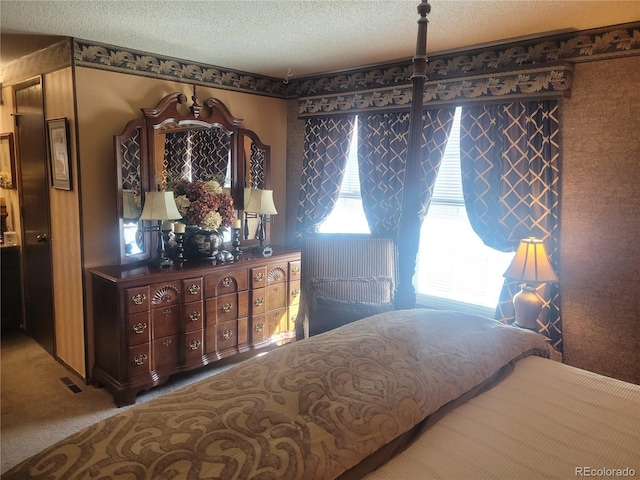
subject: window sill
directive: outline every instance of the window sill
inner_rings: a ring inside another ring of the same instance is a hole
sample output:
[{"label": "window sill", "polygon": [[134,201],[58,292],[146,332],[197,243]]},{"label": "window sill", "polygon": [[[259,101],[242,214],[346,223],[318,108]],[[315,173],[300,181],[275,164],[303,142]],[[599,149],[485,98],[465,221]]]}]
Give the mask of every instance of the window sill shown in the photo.
[{"label": "window sill", "polygon": [[435,297],[418,293],[416,295],[416,306],[426,308],[445,310],[454,310],[486,317],[494,319],[495,315],[495,309],[494,309],[480,305],[476,305],[457,301],[440,297]]}]

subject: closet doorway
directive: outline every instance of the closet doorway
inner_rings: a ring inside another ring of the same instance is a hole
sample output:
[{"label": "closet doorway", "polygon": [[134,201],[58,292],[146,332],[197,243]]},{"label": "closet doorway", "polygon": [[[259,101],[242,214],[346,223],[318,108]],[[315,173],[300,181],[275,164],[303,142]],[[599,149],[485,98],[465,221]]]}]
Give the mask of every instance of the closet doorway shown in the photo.
[{"label": "closet doorway", "polygon": [[52,275],[52,257],[49,239],[50,226],[49,209],[49,188],[42,80],[38,78],[15,86],[16,130],[19,171],[19,179],[22,231],[22,263],[25,329],[45,350],[55,357],[55,340]]}]

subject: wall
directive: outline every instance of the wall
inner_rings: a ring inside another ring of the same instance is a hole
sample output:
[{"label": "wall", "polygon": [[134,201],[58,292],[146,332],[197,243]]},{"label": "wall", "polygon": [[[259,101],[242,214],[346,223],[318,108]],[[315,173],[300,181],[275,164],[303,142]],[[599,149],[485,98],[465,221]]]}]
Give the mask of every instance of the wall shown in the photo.
[{"label": "wall", "polygon": [[561,300],[564,348],[564,361],[571,365],[640,384],[640,241],[640,114],[640,57],[576,64],[572,95],[563,105],[562,116],[563,147],[560,262]]},{"label": "wall", "polygon": [[45,120],[67,117],[67,124],[69,136],[69,158],[72,187],[69,191],[50,188],[49,195],[50,217],[50,237],[52,257],[52,270],[56,349],[56,357],[78,373],[85,376],[85,356],[82,256],[80,240],[80,212],[78,182],[78,166],[75,146],[77,141],[73,87],[73,75],[71,66],[45,75],[43,81],[45,112]]},{"label": "wall", "polygon": [[[76,94],[78,109],[79,154],[81,175],[83,248],[84,252],[84,267],[89,268],[102,265],[118,263],[118,228],[116,207],[115,160],[113,136],[121,132],[129,120],[142,117],[141,108],[154,107],[167,94],[180,91],[190,98],[193,93],[191,85],[82,67],[77,67],[76,72]],[[197,94],[200,101],[213,96],[221,100],[235,117],[244,119],[241,126],[255,131],[262,141],[272,147],[271,179],[276,207],[279,213],[271,227],[271,244],[283,244],[285,235],[286,209],[285,157],[286,153],[286,101],[273,98],[211,88],[197,87]],[[88,333],[89,365],[93,364],[92,304],[90,296],[90,277],[87,276],[87,295],[86,310]]]}]

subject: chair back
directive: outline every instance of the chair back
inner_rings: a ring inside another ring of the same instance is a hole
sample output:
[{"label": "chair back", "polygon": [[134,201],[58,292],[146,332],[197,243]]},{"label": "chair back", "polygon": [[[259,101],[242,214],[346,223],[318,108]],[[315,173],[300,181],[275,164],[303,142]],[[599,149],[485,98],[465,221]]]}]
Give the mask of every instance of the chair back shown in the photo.
[{"label": "chair back", "polygon": [[[329,300],[336,301],[341,311],[351,308],[360,308],[360,303],[367,303],[365,307],[368,312],[369,304],[390,306],[393,302],[394,293],[397,283],[397,251],[396,242],[391,238],[367,234],[341,234],[318,233],[307,235],[304,239],[301,251],[302,257],[302,300],[299,327],[304,330],[304,337],[338,326],[327,323],[326,319],[317,318],[317,299],[321,298],[325,303]],[[298,338],[303,335],[302,331],[298,331]],[[350,302],[346,306],[338,302]]]}]

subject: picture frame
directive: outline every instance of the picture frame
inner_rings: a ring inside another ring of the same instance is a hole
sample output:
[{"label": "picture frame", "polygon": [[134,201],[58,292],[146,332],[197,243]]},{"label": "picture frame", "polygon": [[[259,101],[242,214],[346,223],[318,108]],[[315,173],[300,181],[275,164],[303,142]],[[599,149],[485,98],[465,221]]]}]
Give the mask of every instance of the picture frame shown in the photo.
[{"label": "picture frame", "polygon": [[14,134],[10,132],[11,133],[0,133],[0,188],[7,189],[16,189],[16,164],[15,153]]},{"label": "picture frame", "polygon": [[51,184],[53,188],[64,190],[71,190],[72,188],[69,153],[69,144],[67,122],[66,118],[55,119],[47,120],[47,127]]}]

